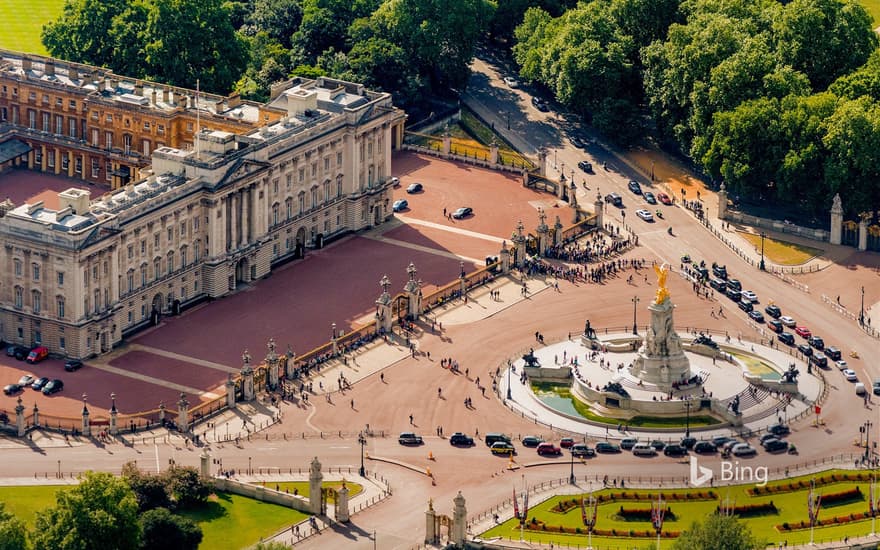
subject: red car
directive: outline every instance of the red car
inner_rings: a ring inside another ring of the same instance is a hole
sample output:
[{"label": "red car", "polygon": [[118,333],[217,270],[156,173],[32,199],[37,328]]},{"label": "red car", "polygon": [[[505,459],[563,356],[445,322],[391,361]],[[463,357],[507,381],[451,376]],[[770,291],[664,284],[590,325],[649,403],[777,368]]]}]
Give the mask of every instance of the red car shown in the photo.
[{"label": "red car", "polygon": [[574,444],[574,440],[571,438],[566,437],[568,438],[562,438],[560,442],[560,446],[563,448],[567,449],[571,448]]},{"label": "red car", "polygon": [[807,327],[799,326],[795,328],[795,333],[800,336],[804,338],[810,338],[811,336],[811,331]]},{"label": "red car", "polygon": [[657,194],[657,200],[663,204],[665,205],[669,205],[673,204],[671,199],[666,193],[661,192]]},{"label": "red car", "polygon": [[538,455],[560,456],[562,452],[560,448],[551,443],[543,442],[538,445],[537,450]]}]

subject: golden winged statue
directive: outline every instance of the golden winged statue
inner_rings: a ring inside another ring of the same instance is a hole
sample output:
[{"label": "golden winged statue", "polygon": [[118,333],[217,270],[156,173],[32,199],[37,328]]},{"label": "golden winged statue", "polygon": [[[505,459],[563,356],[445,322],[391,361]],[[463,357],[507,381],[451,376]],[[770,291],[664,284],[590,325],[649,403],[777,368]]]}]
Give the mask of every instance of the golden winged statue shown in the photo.
[{"label": "golden winged statue", "polygon": [[654,265],[654,270],[657,275],[658,281],[658,288],[655,297],[654,304],[660,304],[671,297],[666,284],[667,277],[669,270],[669,266],[665,263],[661,265]]}]

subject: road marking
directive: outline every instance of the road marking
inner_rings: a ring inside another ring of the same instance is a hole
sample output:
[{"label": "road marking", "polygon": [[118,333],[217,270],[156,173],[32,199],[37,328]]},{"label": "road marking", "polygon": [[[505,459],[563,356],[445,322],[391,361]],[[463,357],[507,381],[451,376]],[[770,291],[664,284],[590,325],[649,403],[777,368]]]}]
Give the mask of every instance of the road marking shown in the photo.
[{"label": "road marking", "polygon": [[154,443],[155,454],[155,458],[157,474],[161,473],[161,470],[159,460],[159,450],[158,445]]},{"label": "road marking", "polygon": [[364,238],[395,245],[423,252],[448,258],[456,260],[464,260],[476,264],[484,263],[485,259],[481,260],[439,250],[432,248],[403,241],[379,236],[363,235]]},{"label": "road marking", "polygon": [[194,394],[207,399],[216,399],[222,395],[218,394],[212,392],[179,384],[169,381],[119,368],[104,363],[91,361],[87,364],[91,367],[108,372],[154,384],[172,389],[176,391]]},{"label": "road marking", "polygon": [[504,239],[495,236],[463,229],[459,228],[422,220],[398,214],[397,218],[408,224],[419,225],[457,234],[470,237],[497,243],[503,243]]}]

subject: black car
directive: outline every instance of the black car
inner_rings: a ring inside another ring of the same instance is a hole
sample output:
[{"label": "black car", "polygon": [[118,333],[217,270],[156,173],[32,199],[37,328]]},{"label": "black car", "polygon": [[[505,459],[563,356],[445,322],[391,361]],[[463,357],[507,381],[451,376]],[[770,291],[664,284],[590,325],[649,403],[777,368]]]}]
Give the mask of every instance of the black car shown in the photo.
[{"label": "black car", "polygon": [[728,285],[725,292],[725,295],[732,300],[736,302],[741,302],[741,291],[731,287],[728,281]]},{"label": "black car", "polygon": [[714,264],[712,270],[714,275],[719,278],[726,280],[728,276],[727,269],[726,271],[726,266]]},{"label": "black car", "polygon": [[587,161],[583,160],[578,162],[578,166],[583,172],[590,173],[592,172],[592,164]]},{"label": "black car", "polygon": [[824,342],[822,338],[814,335],[810,337],[808,341],[810,345],[818,350],[824,350]]},{"label": "black car", "polygon": [[809,345],[805,343],[800,343],[802,344],[798,344],[797,349],[804,355],[808,357],[813,355],[813,349]]},{"label": "black car", "polygon": [[631,180],[628,184],[628,189],[633,193],[637,195],[638,195],[642,194],[642,190],[639,183],[633,180]]},{"label": "black car", "polygon": [[452,213],[452,217],[456,219],[462,219],[472,215],[474,210],[470,207],[461,207]]},{"label": "black car", "polygon": [[398,442],[402,445],[421,445],[423,442],[421,436],[411,432],[404,432],[399,435]]},{"label": "black car", "polygon": [[794,335],[789,332],[782,332],[777,337],[779,341],[784,343],[790,346],[794,345],[795,341]]},{"label": "black car", "polygon": [[42,389],[42,393],[45,395],[50,395],[58,392],[63,389],[63,381],[59,379],[53,379],[46,384]]},{"label": "black car", "polygon": [[729,279],[727,282],[728,287],[740,291],[742,291],[742,287],[741,282],[736,279]]},{"label": "black car", "polygon": [[535,436],[526,436],[521,440],[522,446],[534,448],[544,441],[542,438]]},{"label": "black car", "polygon": [[693,342],[694,344],[703,345],[710,347],[714,349],[718,349],[718,344],[709,336],[701,333],[695,338]]},{"label": "black car", "polygon": [[666,447],[666,443],[660,440],[653,440],[650,444],[651,447],[658,451],[661,451]]},{"label": "black car", "polygon": [[531,100],[532,105],[541,112],[545,112],[549,111],[549,107],[547,103],[542,99],[538,97],[533,97]]},{"label": "black car", "polygon": [[754,306],[753,305],[750,301],[742,300],[738,303],[738,307],[747,313],[752,311]]},{"label": "black car", "polygon": [[830,359],[834,361],[840,360],[842,355],[840,350],[834,346],[830,346],[825,349],[825,355]]},{"label": "black car", "polygon": [[606,442],[600,442],[596,444],[595,451],[598,453],[621,453],[620,448],[618,445]]},{"label": "black car", "polygon": [[772,330],[777,333],[783,333],[784,327],[780,321],[776,319],[771,319],[767,321],[768,327]]},{"label": "black car", "polygon": [[772,304],[765,307],[765,313],[772,318],[777,319],[782,315],[782,310],[777,306]]},{"label": "black car", "polygon": [[764,318],[763,314],[759,311],[755,310],[753,310],[749,312],[749,317],[757,323],[762,323],[764,322]]},{"label": "black car", "polygon": [[711,287],[716,290],[723,293],[725,292],[727,288],[725,280],[716,277],[711,279],[710,284]]},{"label": "black car", "polygon": [[712,454],[717,452],[717,448],[712,442],[708,441],[698,441],[694,446],[694,452],[701,454]]},{"label": "black car", "polygon": [[693,437],[687,436],[680,441],[680,445],[686,449],[693,449],[697,442],[697,439]]},{"label": "black car", "polygon": [[474,442],[473,438],[465,434],[459,432],[455,432],[450,438],[450,444],[454,446],[473,446]]},{"label": "black car", "polygon": [[773,434],[777,436],[784,436],[790,434],[790,429],[787,425],[783,424],[775,424],[768,427],[768,432]]},{"label": "black car", "polygon": [[615,193],[611,193],[606,195],[604,201],[618,207],[622,207],[623,203],[622,198],[619,194]]},{"label": "black car", "polygon": [[25,360],[31,349],[18,345],[7,346],[6,352],[7,356],[13,357],[18,360]]},{"label": "black car", "polygon": [[21,391],[22,391],[22,386],[16,383],[12,383],[14,384],[9,384],[5,386],[3,390],[5,395],[13,395]]},{"label": "black car", "polygon": [[778,439],[769,439],[763,443],[764,450],[769,453],[780,452],[784,452],[788,450],[789,444],[785,441]]},{"label": "black car", "polygon": [[73,372],[80,369],[83,365],[83,362],[78,360],[69,360],[65,362],[64,367],[65,371],[69,372]]},{"label": "black car", "polygon": [[663,450],[664,455],[669,456],[675,457],[679,456],[683,456],[687,454],[687,449],[681,445],[677,444],[671,444],[666,446]]},{"label": "black car", "polygon": [[33,382],[30,387],[34,390],[41,391],[44,386],[51,380],[46,377],[41,377]]}]

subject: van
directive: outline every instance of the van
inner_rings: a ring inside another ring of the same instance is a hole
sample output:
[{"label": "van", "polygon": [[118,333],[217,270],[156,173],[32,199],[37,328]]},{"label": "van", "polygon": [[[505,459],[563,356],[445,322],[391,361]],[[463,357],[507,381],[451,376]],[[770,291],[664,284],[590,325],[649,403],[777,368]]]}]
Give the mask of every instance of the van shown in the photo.
[{"label": "van", "polygon": [[654,447],[649,444],[645,443],[637,443],[632,449],[632,454],[636,456],[656,456],[657,452]]},{"label": "van", "polygon": [[710,282],[710,286],[714,289],[720,292],[726,292],[727,282],[719,278],[713,278]]},{"label": "van", "polygon": [[503,442],[511,443],[510,438],[504,434],[500,433],[488,433],[485,437],[485,442],[487,446],[491,447],[495,443],[500,441]]},{"label": "van", "polygon": [[49,349],[43,346],[38,346],[30,351],[26,359],[27,362],[33,364],[37,363],[48,357]]}]

